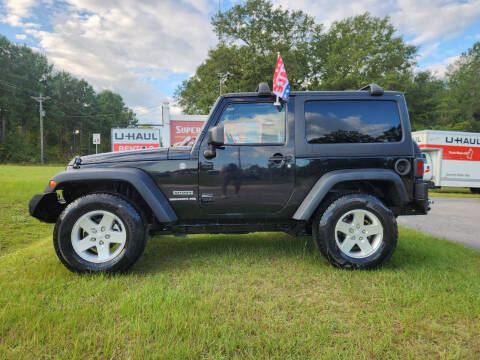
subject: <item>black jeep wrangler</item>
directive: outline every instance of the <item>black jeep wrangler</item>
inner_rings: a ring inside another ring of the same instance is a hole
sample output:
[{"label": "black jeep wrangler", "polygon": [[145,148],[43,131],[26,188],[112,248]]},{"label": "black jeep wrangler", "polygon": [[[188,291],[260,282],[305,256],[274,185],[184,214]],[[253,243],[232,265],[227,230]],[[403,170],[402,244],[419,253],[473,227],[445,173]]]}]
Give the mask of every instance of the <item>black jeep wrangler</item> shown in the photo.
[{"label": "black jeep wrangler", "polygon": [[175,147],[84,156],[73,159],[66,170],[53,177],[42,194],[34,195],[29,204],[30,214],[42,221],[56,223],[53,236],[56,253],[66,267],[74,271],[123,271],[130,267],[144,250],[148,234],[245,233],[259,231],[281,231],[296,235],[312,234],[320,253],[335,266],[346,268],[374,268],[388,260],[394,251],[397,241],[396,216],[426,214],[429,208],[427,183],[423,181],[423,160],[418,147],[412,140],[408,111],[402,93],[385,91],[374,83],[358,91],[326,92],[292,92],[287,102],[275,102],[267,84],[261,83],[256,92],[227,94],[219,97],[201,133],[192,147]]}]

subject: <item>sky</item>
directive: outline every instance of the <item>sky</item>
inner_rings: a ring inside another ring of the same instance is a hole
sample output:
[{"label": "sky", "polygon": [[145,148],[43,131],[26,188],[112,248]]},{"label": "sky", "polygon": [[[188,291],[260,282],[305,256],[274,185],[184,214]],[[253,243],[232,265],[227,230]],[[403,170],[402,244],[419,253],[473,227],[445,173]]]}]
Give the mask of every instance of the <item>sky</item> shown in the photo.
[{"label": "sky", "polygon": [[[236,0],[0,0],[0,33],[13,42],[26,44],[48,56],[57,69],[67,71],[90,82],[97,91],[109,89],[122,95],[126,104],[134,110],[142,123],[157,123],[161,115],[161,103],[168,100],[171,104],[173,114],[181,111],[173,102],[174,91],[181,82],[195,73],[196,67],[205,60],[209,49],[215,47],[217,42],[209,18],[219,10],[224,11],[242,1]],[[367,11],[376,16],[389,16],[399,34],[409,43],[419,46],[418,67],[422,70],[430,70],[442,77],[448,65],[480,39],[480,0],[273,0],[274,6],[305,11],[327,26],[337,20],[361,14]]]}]

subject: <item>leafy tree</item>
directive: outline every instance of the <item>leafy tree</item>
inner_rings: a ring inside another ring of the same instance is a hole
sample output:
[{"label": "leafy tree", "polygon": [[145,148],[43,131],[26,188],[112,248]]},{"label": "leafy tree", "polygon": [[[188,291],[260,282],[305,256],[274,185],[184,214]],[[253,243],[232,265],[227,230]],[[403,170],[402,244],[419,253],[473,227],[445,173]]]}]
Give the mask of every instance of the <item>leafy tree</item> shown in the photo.
[{"label": "leafy tree", "polygon": [[451,129],[471,131],[480,131],[480,102],[479,98],[480,94],[480,42],[476,42],[472,47],[462,54],[456,62],[450,66],[448,73],[448,78],[449,96],[445,102],[449,110],[449,116],[445,125]]},{"label": "leafy tree", "polygon": [[403,82],[403,86],[399,90],[404,91],[409,111],[410,118],[413,130],[430,129],[440,128],[442,120],[446,117],[444,106],[444,100],[447,95],[447,90],[444,81],[437,78],[427,71],[423,71],[412,75],[411,79],[406,82]]},{"label": "leafy tree", "polygon": [[[2,66],[2,73],[0,77],[0,89],[1,129],[2,133],[1,140],[1,157],[14,161],[24,158],[30,160],[35,157],[35,147],[38,138],[33,137],[31,129],[38,129],[38,107],[29,96],[37,94],[43,89],[46,77],[52,69],[45,57],[32,51],[29,47],[14,45],[5,38],[0,36],[0,62]],[[16,153],[11,152],[7,149],[16,149]]]},{"label": "leafy tree", "polygon": [[388,17],[382,18],[372,17],[369,13],[349,18],[333,23],[330,29],[325,33],[318,34],[313,45],[314,49],[313,58],[313,88],[335,90],[357,89],[371,82],[375,82],[387,87],[397,84],[410,74],[412,67],[415,63],[414,58],[417,50],[415,46],[407,45],[400,36],[395,36],[395,28],[390,23]]},{"label": "leafy tree", "polygon": [[346,19],[333,24],[330,29],[325,31],[322,25],[315,23],[314,18],[301,11],[291,11],[275,6],[268,0],[248,0],[243,4],[236,5],[226,12],[218,13],[212,17],[212,23],[220,44],[210,51],[206,61],[198,67],[195,75],[182,83],[176,92],[177,101],[187,113],[207,113],[220,93],[219,86],[222,75],[230,74],[222,87],[223,92],[252,91],[260,81],[271,82],[277,55],[280,51],[285,62],[292,90],[357,89],[371,82],[377,82],[381,85],[392,88],[406,88],[412,77],[412,69],[417,48],[406,44],[401,37],[395,36],[395,29],[389,22],[388,18],[376,18],[368,14]]},{"label": "leafy tree", "polygon": [[29,47],[13,44],[4,37],[0,36],[0,102],[0,161],[39,162],[39,104],[30,98],[41,93],[52,97],[43,104],[46,114],[44,121],[45,156],[47,161],[62,161],[73,155],[73,131],[79,129],[80,133],[76,138],[77,145],[75,152],[81,154],[89,153],[92,132],[100,132],[103,136],[102,146],[104,150],[109,150],[110,127],[115,126],[122,127],[137,124],[134,112],[126,107],[121,96],[110,91],[96,94],[92,86],[84,80],[80,80],[63,71],[56,71],[45,56],[33,51]]},{"label": "leafy tree", "polygon": [[94,125],[93,116],[97,113],[96,104],[96,96],[94,90],[86,81],[77,79],[67,72],[62,71],[53,74],[48,78],[47,92],[51,99],[45,103],[46,112],[45,125],[47,132],[47,142],[50,147],[50,151],[47,151],[47,156],[51,156],[56,152],[66,154],[73,155],[73,134],[75,130],[80,130],[80,134],[79,138],[75,140],[79,145],[75,150],[79,153],[84,153],[87,149],[84,144],[83,138],[86,130]]},{"label": "leafy tree", "polygon": [[224,75],[227,79],[222,85],[222,92],[245,91],[254,91],[260,81],[271,82],[278,52],[281,52],[283,60],[288,64],[288,73],[291,86],[297,89],[305,88],[305,84],[309,77],[310,66],[309,62],[310,44],[315,34],[321,27],[315,24],[314,18],[300,11],[293,11],[274,8],[271,2],[266,0],[248,0],[243,4],[234,6],[229,10],[223,13],[217,13],[211,20],[219,40],[219,45],[210,51],[206,61],[199,66],[194,76],[183,82],[176,92],[176,97],[186,113],[207,113],[220,93],[220,81]]},{"label": "leafy tree", "polygon": [[108,90],[105,90],[97,95],[96,100],[97,102],[99,126],[97,127],[97,131],[100,132],[105,140],[102,143],[102,149],[107,151],[111,148],[110,135],[111,128],[126,127],[136,125],[138,121],[135,116],[134,112],[126,107],[121,96]]}]

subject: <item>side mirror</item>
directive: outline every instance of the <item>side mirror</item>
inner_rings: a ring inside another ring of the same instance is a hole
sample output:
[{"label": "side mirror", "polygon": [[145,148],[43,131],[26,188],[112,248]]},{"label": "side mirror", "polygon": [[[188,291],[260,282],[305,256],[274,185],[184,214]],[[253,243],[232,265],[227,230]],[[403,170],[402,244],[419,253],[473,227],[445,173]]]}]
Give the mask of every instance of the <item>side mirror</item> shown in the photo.
[{"label": "side mirror", "polygon": [[211,145],[215,147],[219,147],[224,145],[224,127],[222,126],[217,126],[210,128],[208,132],[208,142],[207,140],[208,145]]},{"label": "side mirror", "polygon": [[207,142],[209,146],[208,148],[204,150],[203,154],[206,159],[211,159],[216,157],[216,148],[220,147],[224,145],[224,130],[223,126],[216,126],[209,129],[208,134]]}]

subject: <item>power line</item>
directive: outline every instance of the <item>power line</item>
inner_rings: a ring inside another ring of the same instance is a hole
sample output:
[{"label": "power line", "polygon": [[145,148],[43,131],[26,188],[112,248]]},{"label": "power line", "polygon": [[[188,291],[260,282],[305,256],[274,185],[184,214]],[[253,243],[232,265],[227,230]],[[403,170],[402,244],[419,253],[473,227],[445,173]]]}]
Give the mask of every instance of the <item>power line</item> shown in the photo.
[{"label": "power line", "polygon": [[99,114],[83,115],[64,115],[65,117],[76,118],[90,117],[107,116],[107,117],[124,114],[127,112],[125,111],[123,112],[113,113],[107,114],[97,113]]}]

